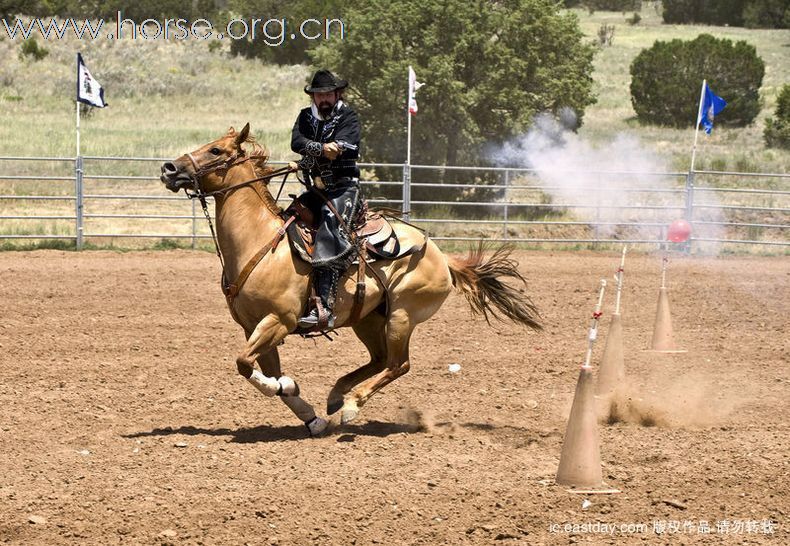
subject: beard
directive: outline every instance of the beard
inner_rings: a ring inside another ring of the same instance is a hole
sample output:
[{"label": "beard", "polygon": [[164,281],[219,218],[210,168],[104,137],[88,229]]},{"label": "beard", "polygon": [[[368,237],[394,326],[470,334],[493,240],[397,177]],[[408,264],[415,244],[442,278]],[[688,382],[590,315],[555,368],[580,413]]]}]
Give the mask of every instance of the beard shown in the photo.
[{"label": "beard", "polygon": [[327,117],[333,110],[334,106],[328,102],[323,101],[317,105],[317,109],[322,116]]}]

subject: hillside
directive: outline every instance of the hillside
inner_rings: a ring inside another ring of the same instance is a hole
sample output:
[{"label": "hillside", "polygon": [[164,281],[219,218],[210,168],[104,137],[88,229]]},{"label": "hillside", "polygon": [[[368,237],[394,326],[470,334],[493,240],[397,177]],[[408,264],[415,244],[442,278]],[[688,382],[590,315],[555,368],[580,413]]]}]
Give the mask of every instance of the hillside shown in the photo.
[{"label": "hillside", "polygon": [[[288,141],[293,118],[307,100],[301,90],[309,68],[266,66],[257,61],[227,56],[228,42],[114,41],[78,42],[74,37],[38,43],[50,52],[43,60],[36,62],[19,56],[21,40],[0,39],[0,55],[5,60],[0,70],[0,155],[74,155],[74,92],[75,53],[80,50],[94,75],[104,85],[110,107],[83,119],[82,150],[84,155],[104,155],[172,157],[216,137],[230,125],[240,126],[249,121],[259,139],[269,147],[274,158],[291,158]],[[595,79],[598,102],[587,111],[580,135],[594,143],[612,140],[619,132],[634,135],[665,159],[670,169],[687,170],[693,131],[638,126],[630,103],[628,67],[636,54],[657,39],[692,38],[702,32],[753,43],[768,66],[761,94],[765,104],[756,124],[743,130],[717,127],[712,136],[701,141],[698,168],[785,172],[790,170],[790,153],[764,149],[762,138],[763,120],[772,113],[780,85],[790,80],[790,34],[785,30],[759,30],[736,28],[661,25],[660,15],[646,2],[639,25],[626,24],[626,14],[577,10],[583,30],[593,41],[601,24],[615,24],[613,46],[601,48],[595,60]]]}]

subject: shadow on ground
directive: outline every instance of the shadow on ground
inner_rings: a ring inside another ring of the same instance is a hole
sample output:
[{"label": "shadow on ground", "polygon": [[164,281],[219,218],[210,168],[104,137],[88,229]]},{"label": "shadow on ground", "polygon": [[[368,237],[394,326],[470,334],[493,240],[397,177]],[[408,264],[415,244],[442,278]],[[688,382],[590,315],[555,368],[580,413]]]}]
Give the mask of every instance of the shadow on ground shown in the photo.
[{"label": "shadow on ground", "polygon": [[[244,427],[236,429],[224,428],[204,428],[187,425],[175,428],[171,427],[155,428],[149,431],[141,431],[122,435],[123,438],[164,437],[176,435],[197,436],[203,435],[216,437],[227,436],[235,443],[250,443],[301,440],[309,437],[307,429],[303,426],[281,426],[261,425],[253,427]],[[369,421],[358,425],[342,425],[330,431],[329,436],[339,436],[337,441],[353,441],[354,436],[386,437],[390,435],[404,433],[409,434],[419,432],[419,428],[410,424]]]}]

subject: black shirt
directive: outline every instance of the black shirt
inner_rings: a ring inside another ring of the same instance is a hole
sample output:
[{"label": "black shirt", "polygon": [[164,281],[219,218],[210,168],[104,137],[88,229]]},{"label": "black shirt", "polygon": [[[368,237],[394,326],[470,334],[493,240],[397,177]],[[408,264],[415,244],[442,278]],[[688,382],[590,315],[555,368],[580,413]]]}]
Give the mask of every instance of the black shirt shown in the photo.
[{"label": "black shirt", "polygon": [[[322,176],[325,182],[335,182],[344,178],[359,178],[359,170],[356,163],[359,156],[359,150],[343,149],[336,159],[331,161],[322,155],[324,143],[343,141],[358,147],[360,143],[360,124],[356,113],[342,101],[338,101],[333,110],[324,120],[320,119],[313,114],[313,106],[304,108],[299,114],[293,128],[291,146],[292,150],[305,158],[299,163],[309,177]],[[333,181],[327,180],[327,171],[331,171]]]}]

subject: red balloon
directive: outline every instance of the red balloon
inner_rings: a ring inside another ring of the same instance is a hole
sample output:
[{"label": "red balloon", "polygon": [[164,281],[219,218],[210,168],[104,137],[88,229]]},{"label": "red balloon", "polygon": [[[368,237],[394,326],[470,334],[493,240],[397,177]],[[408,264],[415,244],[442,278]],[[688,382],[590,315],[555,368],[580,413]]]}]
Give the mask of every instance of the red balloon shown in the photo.
[{"label": "red balloon", "polygon": [[691,232],[691,226],[687,221],[680,219],[674,221],[670,226],[667,235],[667,239],[672,242],[678,243],[687,241],[689,239]]}]

